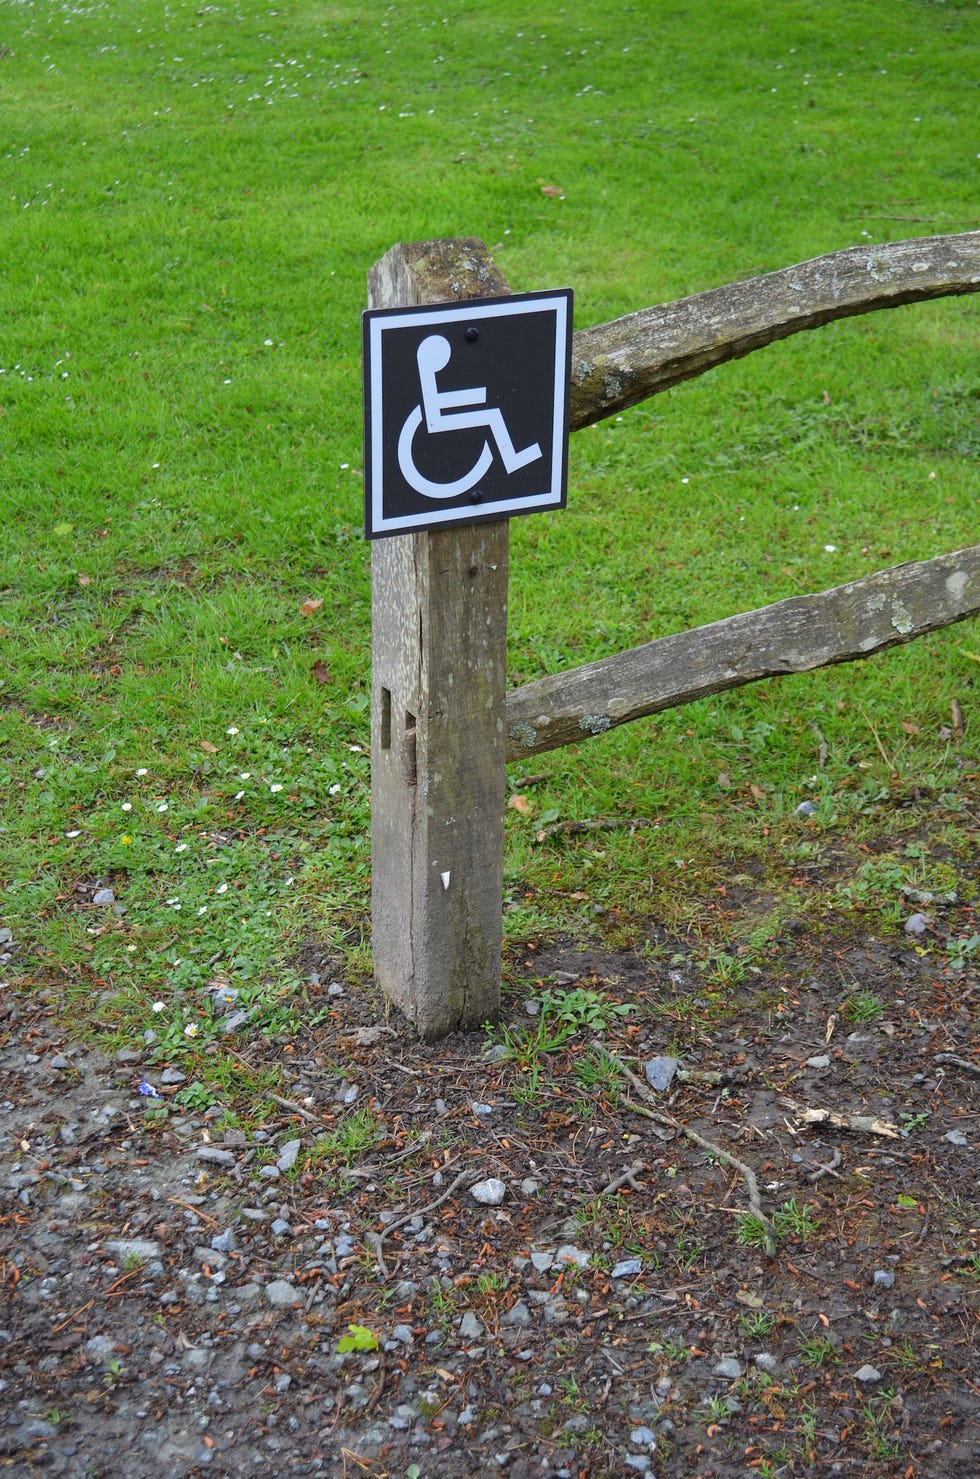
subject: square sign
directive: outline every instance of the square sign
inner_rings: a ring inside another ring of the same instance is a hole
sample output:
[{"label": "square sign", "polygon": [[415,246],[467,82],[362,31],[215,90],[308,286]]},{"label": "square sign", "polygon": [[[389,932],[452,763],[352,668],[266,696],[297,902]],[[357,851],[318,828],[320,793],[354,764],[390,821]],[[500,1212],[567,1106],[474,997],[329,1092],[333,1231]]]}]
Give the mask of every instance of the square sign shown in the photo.
[{"label": "square sign", "polygon": [[566,501],[572,306],[571,290],[555,291],[406,309],[371,310],[364,314],[365,535],[372,538],[472,523],[563,507]]}]

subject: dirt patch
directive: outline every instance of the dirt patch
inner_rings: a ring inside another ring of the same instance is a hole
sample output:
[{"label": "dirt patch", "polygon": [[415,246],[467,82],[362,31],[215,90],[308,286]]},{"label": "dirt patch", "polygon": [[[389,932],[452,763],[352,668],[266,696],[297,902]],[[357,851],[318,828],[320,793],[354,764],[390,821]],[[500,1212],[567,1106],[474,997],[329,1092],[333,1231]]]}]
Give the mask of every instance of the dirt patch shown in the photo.
[{"label": "dirt patch", "polygon": [[[108,1056],[67,1040],[58,1025],[57,990],[0,992],[0,1466],[20,1475],[258,1474],[595,1476],[640,1473],[677,1478],[811,1472],[874,1476],[974,1476],[980,1463],[975,1345],[979,1260],[976,1188],[976,957],[952,966],[895,927],[861,929],[828,909],[819,925],[791,920],[763,956],[699,951],[639,922],[637,951],[563,941],[522,948],[509,963],[506,1031],[421,1046],[369,989],[331,978],[331,962],[308,946],[309,1033],[297,1041],[229,1029],[243,1071],[277,1084],[245,1116],[202,1066],[153,1061],[152,1045]],[[767,1250],[741,1166],[752,1170],[777,1249]],[[759,898],[743,885],[724,907],[756,920]],[[555,1044],[545,1030],[563,1002],[575,1029]],[[961,904],[944,921],[966,939],[976,916]],[[646,1085],[652,1060],[675,1063],[665,1089]],[[614,1059],[633,1070],[643,1090],[617,1076]],[[807,1110],[830,1110],[838,1120],[807,1123]],[[691,1130],[728,1155],[708,1154]]]}]

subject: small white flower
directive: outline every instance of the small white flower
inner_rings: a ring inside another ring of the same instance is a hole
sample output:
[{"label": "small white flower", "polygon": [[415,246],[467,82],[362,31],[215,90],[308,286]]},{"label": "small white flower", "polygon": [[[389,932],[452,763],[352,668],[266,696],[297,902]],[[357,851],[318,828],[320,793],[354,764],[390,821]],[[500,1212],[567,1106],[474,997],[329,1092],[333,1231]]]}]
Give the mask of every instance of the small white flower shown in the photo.
[{"label": "small white flower", "polygon": [[197,911],[198,916],[202,916],[208,912],[208,906],[204,905],[199,907]]},{"label": "small white flower", "polygon": [[71,830],[66,833],[66,837],[70,839],[74,839],[81,835],[79,830]]},{"label": "small white flower", "polygon": [[353,744],[348,746],[349,753],[363,753],[363,747],[359,745]]},{"label": "small white flower", "polygon": [[148,773],[148,769],[144,767],[136,770],[135,775],[138,777],[145,777]]},{"label": "small white flower", "polygon": [[184,1036],[191,1039],[197,1037],[199,1034],[199,1027],[193,1023],[189,1023],[184,1028]]},{"label": "small white flower", "polygon": [[251,778],[251,772],[240,772],[240,779],[247,780]]},{"label": "small white flower", "polygon": [[340,793],[342,788],[339,784],[335,784],[329,788],[328,794],[332,796]]},{"label": "small white flower", "polygon": [[159,804],[156,809],[158,813],[163,813],[167,812],[169,808],[168,803],[164,801]]},{"label": "small white flower", "polygon": [[152,1010],[155,1015],[161,1013],[166,1009],[164,1001],[158,1000],[152,1004]]},{"label": "small white flower", "polygon": [[269,788],[270,792],[274,794],[280,792],[283,788],[282,783],[272,783]]},{"label": "small white flower", "polygon": [[266,347],[273,347],[274,343],[272,339],[267,338],[264,342]]},{"label": "small white flower", "polygon": [[240,800],[246,795],[245,791],[241,790],[235,794],[235,800]]},{"label": "small white flower", "polygon": [[121,804],[121,808],[124,812],[128,812],[132,810],[132,806],[130,802],[125,802]]},{"label": "small white flower", "polygon": [[176,845],[174,849],[175,853],[181,853],[187,850],[188,844],[183,842]]},{"label": "small white flower", "polygon": [[832,544],[828,544],[824,546],[824,551],[830,553],[836,552],[836,546]]},{"label": "small white flower", "polygon": [[223,883],[217,886],[216,892],[219,894],[224,894],[228,889],[228,883]]},{"label": "small white flower", "polygon": [[239,733],[239,729],[235,726],[231,726],[226,729],[226,734],[230,736],[234,736]]}]

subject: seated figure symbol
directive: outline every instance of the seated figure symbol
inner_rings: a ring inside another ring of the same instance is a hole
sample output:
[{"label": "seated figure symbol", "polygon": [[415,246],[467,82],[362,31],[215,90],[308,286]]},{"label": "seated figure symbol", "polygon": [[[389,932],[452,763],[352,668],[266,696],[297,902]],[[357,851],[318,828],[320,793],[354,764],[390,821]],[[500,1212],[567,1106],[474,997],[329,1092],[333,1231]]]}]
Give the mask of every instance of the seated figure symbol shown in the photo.
[{"label": "seated figure symbol", "polygon": [[410,413],[401,429],[398,442],[398,464],[405,481],[418,493],[428,498],[449,499],[474,489],[490,468],[494,457],[489,440],[485,440],[477,460],[467,472],[452,481],[436,482],[424,477],[415,464],[413,448],[416,435],[423,423],[428,435],[487,427],[508,475],[543,456],[539,443],[534,443],[521,451],[516,450],[501,410],[487,405],[488,392],[485,386],[454,390],[439,390],[436,376],[447,367],[453,353],[449,342],[443,335],[433,334],[421,341],[416,354],[421,400]]}]

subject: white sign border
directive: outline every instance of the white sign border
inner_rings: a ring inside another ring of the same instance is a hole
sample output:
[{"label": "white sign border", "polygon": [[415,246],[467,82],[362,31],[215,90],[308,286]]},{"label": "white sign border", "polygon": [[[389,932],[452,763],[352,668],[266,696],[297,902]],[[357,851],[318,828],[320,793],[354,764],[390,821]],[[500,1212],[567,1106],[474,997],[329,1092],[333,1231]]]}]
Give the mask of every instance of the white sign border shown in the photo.
[{"label": "white sign border", "polygon": [[[572,303],[571,290],[555,289],[542,294],[514,295],[491,300],[470,300],[462,304],[367,312],[370,379],[368,385],[371,440],[370,453],[370,538],[431,529],[444,525],[460,525],[562,507],[567,431],[565,418]],[[465,510],[458,507],[390,518],[383,517],[383,472],[384,430],[382,378],[383,335],[386,330],[453,324],[546,311],[555,315],[555,361],[551,482],[549,491],[515,500],[484,502]]]}]

